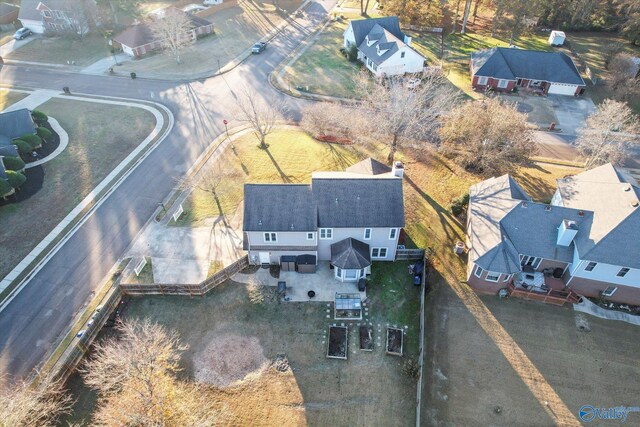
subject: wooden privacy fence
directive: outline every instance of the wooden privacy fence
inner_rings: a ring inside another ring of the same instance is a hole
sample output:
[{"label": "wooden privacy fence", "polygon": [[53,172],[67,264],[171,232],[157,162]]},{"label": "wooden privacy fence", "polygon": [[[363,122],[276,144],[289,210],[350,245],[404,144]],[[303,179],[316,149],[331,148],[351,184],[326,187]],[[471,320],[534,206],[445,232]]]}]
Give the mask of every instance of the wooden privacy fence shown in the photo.
[{"label": "wooden privacy fence", "polygon": [[429,261],[424,257],[421,286],[420,309],[420,330],[419,343],[418,366],[418,377],[416,395],[416,427],[420,427],[421,423],[421,409],[423,385],[424,357],[424,350],[425,342],[424,344],[425,314],[425,300],[427,280],[426,280],[428,271],[427,266]]},{"label": "wooden privacy fence", "polygon": [[204,281],[198,284],[119,284],[123,294],[136,296],[139,295],[178,295],[203,296],[212,289],[249,265],[249,261],[248,256],[245,256],[223,269]]},{"label": "wooden privacy fence", "polygon": [[395,261],[402,260],[418,260],[424,258],[425,254],[425,249],[396,249],[396,254]]}]

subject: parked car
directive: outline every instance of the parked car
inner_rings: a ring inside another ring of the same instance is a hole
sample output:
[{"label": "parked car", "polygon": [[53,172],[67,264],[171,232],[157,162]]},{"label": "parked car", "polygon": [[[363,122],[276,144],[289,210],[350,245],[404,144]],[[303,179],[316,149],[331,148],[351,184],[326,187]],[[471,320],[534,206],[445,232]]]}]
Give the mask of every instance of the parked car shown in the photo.
[{"label": "parked car", "polygon": [[14,33],[13,38],[17,40],[21,40],[28,36],[32,34],[31,30],[25,27],[19,29]]},{"label": "parked car", "polygon": [[254,54],[258,54],[265,50],[266,48],[267,43],[265,42],[259,42],[255,44],[254,44],[252,48],[252,53]]},{"label": "parked car", "polygon": [[203,0],[203,5],[207,6],[216,5],[223,3],[223,0]]}]

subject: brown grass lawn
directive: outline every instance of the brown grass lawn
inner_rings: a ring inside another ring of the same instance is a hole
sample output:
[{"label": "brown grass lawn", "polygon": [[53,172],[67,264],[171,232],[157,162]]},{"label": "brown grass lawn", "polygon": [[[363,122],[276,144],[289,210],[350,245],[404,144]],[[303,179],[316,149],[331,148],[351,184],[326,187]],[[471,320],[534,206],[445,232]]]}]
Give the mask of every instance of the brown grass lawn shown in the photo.
[{"label": "brown grass lawn", "polygon": [[7,59],[60,64],[65,64],[69,61],[75,61],[76,65],[81,66],[85,66],[110,55],[109,48],[105,38],[99,35],[90,35],[81,41],[75,39],[64,37],[39,37],[27,44],[7,55]]},{"label": "brown grass lawn", "polygon": [[33,195],[24,201],[0,207],[0,222],[3,226],[3,231],[0,235],[0,278],[4,276],[23,258],[103,179],[153,130],[155,119],[149,112],[140,109],[58,99],[52,99],[38,108],[57,119],[62,127],[69,133],[70,142],[65,151],[53,160],[42,165],[44,176],[42,187]]},{"label": "brown grass lawn", "polygon": [[6,108],[27,97],[30,94],[25,93],[7,90],[0,90],[0,112]]}]

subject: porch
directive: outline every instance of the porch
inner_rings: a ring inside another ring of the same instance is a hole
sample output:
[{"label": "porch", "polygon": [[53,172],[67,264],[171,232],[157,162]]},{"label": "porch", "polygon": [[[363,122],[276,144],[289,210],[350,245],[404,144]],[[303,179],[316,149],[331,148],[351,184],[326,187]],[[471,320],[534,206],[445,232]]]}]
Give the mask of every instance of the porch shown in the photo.
[{"label": "porch", "polygon": [[567,303],[576,303],[580,301],[580,297],[571,290],[566,288],[563,278],[557,277],[553,277],[552,275],[537,271],[529,271],[516,274],[507,287],[510,296],[531,300],[535,300],[561,306]]}]

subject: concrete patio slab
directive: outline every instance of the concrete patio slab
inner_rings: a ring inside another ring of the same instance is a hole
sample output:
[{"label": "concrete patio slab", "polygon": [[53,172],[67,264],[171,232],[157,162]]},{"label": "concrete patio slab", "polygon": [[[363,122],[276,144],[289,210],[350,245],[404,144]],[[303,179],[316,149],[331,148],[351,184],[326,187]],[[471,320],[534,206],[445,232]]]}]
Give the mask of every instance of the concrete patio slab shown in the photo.
[{"label": "concrete patio slab", "polygon": [[152,257],[154,282],[164,284],[197,284],[205,280],[207,277],[210,264],[208,259],[192,259],[164,258]]}]

